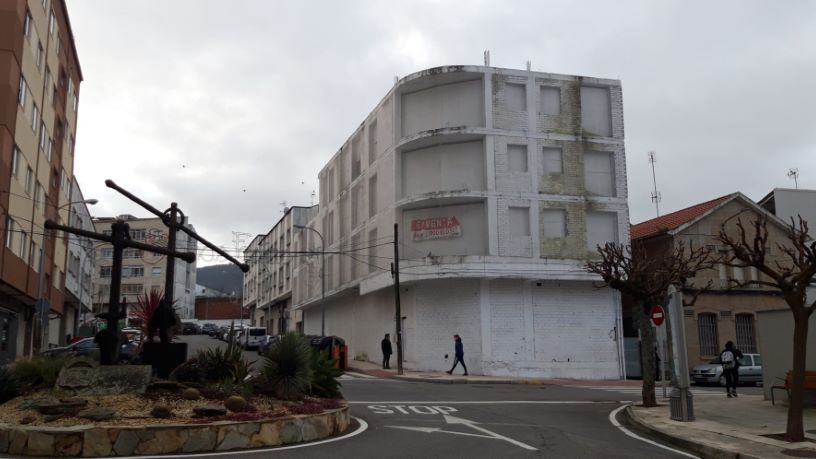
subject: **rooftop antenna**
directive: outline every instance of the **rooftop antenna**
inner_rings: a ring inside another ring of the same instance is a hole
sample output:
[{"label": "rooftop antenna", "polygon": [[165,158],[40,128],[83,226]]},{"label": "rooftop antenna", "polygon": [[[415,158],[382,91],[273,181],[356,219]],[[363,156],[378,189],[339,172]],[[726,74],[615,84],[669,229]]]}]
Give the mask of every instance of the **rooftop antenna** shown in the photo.
[{"label": "rooftop antenna", "polygon": [[531,71],[531,60],[527,60],[526,63],[526,67],[527,71]]},{"label": "rooftop antenna", "polygon": [[798,168],[790,168],[787,174],[787,177],[793,179],[795,183],[795,189],[799,190],[798,189],[798,182],[799,172]]},{"label": "rooftop antenna", "polygon": [[395,86],[397,85],[399,81],[399,77],[398,75],[394,75],[393,80]]},{"label": "rooftop antenna", "polygon": [[489,67],[490,65],[490,50],[485,50],[484,53],[484,65]]},{"label": "rooftop antenna", "polygon": [[282,208],[281,212],[284,213],[288,210],[287,203],[286,201],[283,201],[279,204],[283,207]]},{"label": "rooftop antenna", "polygon": [[656,160],[656,154],[653,150],[648,153],[649,163],[651,164],[653,179],[653,184],[654,186],[653,191],[651,194],[651,199],[655,206],[657,217],[661,216],[660,215],[659,210],[659,203],[662,197],[660,193],[657,189],[656,180],[655,166]]},{"label": "rooftop antenna", "polygon": [[244,260],[243,252],[241,249],[242,244],[245,242],[245,237],[252,236],[252,234],[243,232],[232,231],[233,237],[233,241],[235,248],[236,257],[240,257],[243,262]]},{"label": "rooftop antenna", "polygon": [[310,206],[312,206],[314,205],[315,197],[316,199],[316,194],[315,190],[312,190],[310,196]]}]

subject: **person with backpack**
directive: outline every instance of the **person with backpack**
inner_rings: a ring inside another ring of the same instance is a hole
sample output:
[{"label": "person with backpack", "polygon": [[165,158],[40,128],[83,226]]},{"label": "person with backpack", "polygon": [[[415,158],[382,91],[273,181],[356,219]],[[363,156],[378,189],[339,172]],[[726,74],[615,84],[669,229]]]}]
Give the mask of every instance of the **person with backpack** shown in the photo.
[{"label": "person with backpack", "polygon": [[722,366],[726,382],[727,398],[737,397],[736,387],[739,383],[739,376],[738,371],[739,365],[739,361],[743,356],[742,352],[738,349],[734,347],[734,343],[732,341],[728,341],[725,345],[725,349],[720,354],[719,360]]}]

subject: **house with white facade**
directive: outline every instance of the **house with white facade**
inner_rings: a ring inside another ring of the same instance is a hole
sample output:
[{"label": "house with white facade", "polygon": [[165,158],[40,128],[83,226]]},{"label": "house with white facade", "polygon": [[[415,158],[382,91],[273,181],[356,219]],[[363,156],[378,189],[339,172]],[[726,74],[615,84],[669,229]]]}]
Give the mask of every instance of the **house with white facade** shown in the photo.
[{"label": "house with white facade", "polygon": [[[448,370],[452,364],[454,333],[462,336],[468,369],[475,374],[609,379],[624,378],[620,298],[614,290],[594,288],[597,280],[582,268],[600,243],[629,240],[621,82],[615,80],[476,66],[445,66],[417,72],[398,81],[319,173],[319,212],[307,223],[314,231],[297,232],[294,249],[311,255],[294,258],[293,308],[302,311],[305,334],[318,334],[323,324],[327,334],[346,338],[351,358],[380,361],[380,341],[386,332],[395,337],[395,302],[391,269],[395,243],[399,252],[402,335],[405,369],[429,371]],[[326,253],[326,272],[320,270],[320,250]],[[321,282],[325,280],[325,301],[321,301]],[[316,233],[325,237],[325,248]]]}]

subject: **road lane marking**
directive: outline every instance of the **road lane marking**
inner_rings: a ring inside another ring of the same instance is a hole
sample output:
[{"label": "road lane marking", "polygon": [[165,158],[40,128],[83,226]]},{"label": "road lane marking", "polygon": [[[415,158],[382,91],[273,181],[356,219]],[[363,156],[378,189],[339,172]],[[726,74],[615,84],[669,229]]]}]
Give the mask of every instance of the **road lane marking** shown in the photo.
[{"label": "road lane marking", "polygon": [[378,405],[368,405],[367,408],[377,414],[393,414],[397,411],[402,414],[412,414],[407,410],[409,410],[416,414],[425,415],[444,414],[459,411],[453,407],[443,406],[417,405],[376,404]]},{"label": "road lane marking", "polygon": [[687,457],[694,459],[700,459],[700,457],[675,449],[637,435],[621,425],[617,420],[616,417],[619,412],[627,407],[629,405],[624,405],[610,412],[609,417],[609,421],[616,427],[628,436],[641,441],[675,453]]},{"label": "road lane marking", "polygon": [[591,401],[583,400],[573,401],[551,400],[541,400],[523,401],[517,400],[507,401],[503,400],[499,401],[486,401],[482,400],[476,401],[441,401],[437,400],[427,401],[401,401],[346,401],[351,405],[435,405],[479,405],[502,404],[551,404],[555,405],[560,404],[618,404],[622,402],[615,400]]},{"label": "road lane marking", "polygon": [[389,425],[384,427],[406,430],[425,433],[442,433],[475,437],[503,441],[510,443],[524,449],[537,452],[537,448],[531,446],[521,442],[489,430],[478,425],[478,422],[462,418],[449,415],[443,415],[446,423],[453,425],[461,425],[475,430],[485,435],[474,434],[463,432],[442,430],[441,428],[431,427],[397,426]]},{"label": "road lane marking", "polygon": [[362,419],[354,416],[350,417],[359,423],[358,429],[339,437],[335,437],[324,440],[287,446],[264,448],[260,448],[241,450],[234,450],[219,452],[202,453],[172,454],[129,456],[119,456],[120,458],[139,459],[155,458],[159,459],[176,458],[190,459],[192,457],[209,457],[232,456],[248,454],[269,453],[286,450],[315,446],[347,439],[359,435],[368,429],[368,423]]},{"label": "road lane marking", "polygon": [[396,426],[388,425],[384,427],[386,427],[404,430],[421,432],[428,433],[444,433],[475,437],[489,439],[498,439],[498,438],[491,436],[468,433],[464,432],[450,431],[443,430],[440,428],[420,427],[400,426]]}]

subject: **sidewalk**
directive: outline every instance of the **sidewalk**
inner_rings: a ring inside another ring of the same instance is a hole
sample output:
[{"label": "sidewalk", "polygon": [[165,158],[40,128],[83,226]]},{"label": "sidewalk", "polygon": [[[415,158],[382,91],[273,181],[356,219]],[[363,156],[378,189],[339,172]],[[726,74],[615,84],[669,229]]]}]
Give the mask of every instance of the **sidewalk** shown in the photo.
[{"label": "sidewalk", "polygon": [[378,365],[373,363],[353,360],[349,364],[349,370],[381,378],[391,378],[416,382],[451,384],[523,384],[538,385],[591,386],[596,385],[630,387],[640,387],[641,381],[615,380],[590,380],[525,378],[476,375],[465,376],[460,373],[451,375],[444,372],[428,372],[404,371],[404,375],[398,375],[396,369],[384,370]]},{"label": "sidewalk", "polygon": [[668,404],[653,408],[631,405],[623,411],[624,421],[631,426],[665,442],[696,453],[704,457],[765,458],[816,457],[816,409],[805,409],[805,428],[808,441],[797,443],[791,443],[765,436],[771,434],[784,434],[787,416],[787,407],[779,405],[773,406],[761,396],[741,396],[735,399],[728,399],[724,394],[722,398],[710,397],[699,397],[694,399],[694,412],[696,420],[691,422],[671,421]]}]

